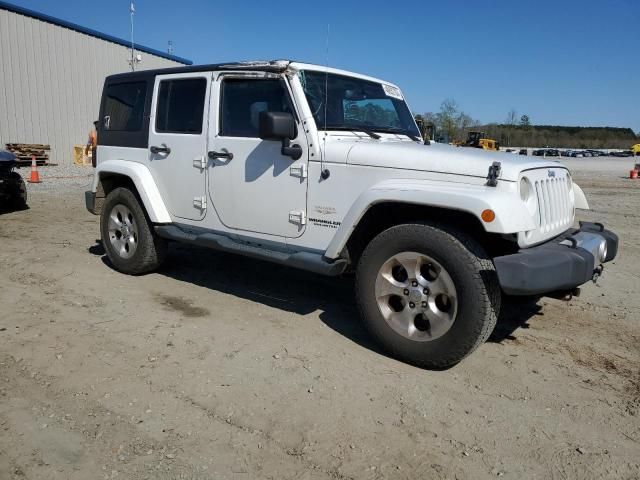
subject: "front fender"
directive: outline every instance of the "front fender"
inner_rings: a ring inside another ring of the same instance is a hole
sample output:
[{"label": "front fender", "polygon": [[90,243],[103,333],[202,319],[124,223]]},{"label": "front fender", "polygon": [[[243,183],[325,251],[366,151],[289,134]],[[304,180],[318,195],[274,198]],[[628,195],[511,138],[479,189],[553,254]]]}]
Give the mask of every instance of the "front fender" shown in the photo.
[{"label": "front fender", "polygon": [[[369,208],[376,204],[386,202],[394,202],[435,207],[466,212],[476,216],[487,232],[507,234],[536,229],[534,222],[525,206],[518,197],[515,186],[511,189],[509,183],[503,181],[498,188],[449,182],[405,180],[394,179],[380,182],[361,194],[356,200],[346,215],[325,253],[326,258],[337,258],[344,248],[350,236]],[[486,208],[495,211],[495,220],[489,223],[481,221],[481,214]]]},{"label": "front fender", "polygon": [[584,193],[582,189],[574,182],[573,184],[574,196],[574,200],[575,208],[589,210],[590,208],[588,202]]},{"label": "front fender", "polygon": [[92,186],[92,191],[96,192],[99,184],[102,179],[107,177],[111,174],[117,174],[125,176],[132,180],[143,203],[150,220],[154,223],[171,223],[171,218],[149,169],[143,164],[131,161],[121,160],[107,160],[98,164],[95,173]]}]

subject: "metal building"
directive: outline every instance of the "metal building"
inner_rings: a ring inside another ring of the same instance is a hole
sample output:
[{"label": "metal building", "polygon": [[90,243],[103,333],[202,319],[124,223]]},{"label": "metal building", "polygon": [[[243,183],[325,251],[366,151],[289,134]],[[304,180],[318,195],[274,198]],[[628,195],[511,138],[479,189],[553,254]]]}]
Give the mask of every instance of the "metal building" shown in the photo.
[{"label": "metal building", "polygon": [[[131,46],[130,42],[43,14],[0,1],[0,150],[7,143],[51,144],[50,161],[57,163],[71,162],[74,144],[85,144],[93,121],[97,120],[101,90],[105,76],[130,70]],[[158,68],[192,64],[189,60],[135,44],[135,51],[142,57],[135,70]]]}]

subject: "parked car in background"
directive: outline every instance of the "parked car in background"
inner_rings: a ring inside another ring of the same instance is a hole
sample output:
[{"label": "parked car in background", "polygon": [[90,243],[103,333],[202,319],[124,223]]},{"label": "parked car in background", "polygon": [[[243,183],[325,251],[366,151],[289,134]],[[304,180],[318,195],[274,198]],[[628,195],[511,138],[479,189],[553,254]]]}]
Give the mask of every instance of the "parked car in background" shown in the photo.
[{"label": "parked car in background", "polygon": [[632,151],[614,151],[609,153],[610,156],[619,157],[630,157],[634,155]]},{"label": "parked car in background", "polygon": [[520,149],[519,154],[520,155],[528,155],[528,153],[527,149]]},{"label": "parked car in background", "polygon": [[564,150],[559,154],[564,157],[570,157],[572,152],[572,150]]},{"label": "parked car in background", "polygon": [[8,151],[0,150],[0,210],[15,210],[27,208],[27,193],[25,183],[20,174],[15,171],[17,164],[17,160],[15,155]]}]

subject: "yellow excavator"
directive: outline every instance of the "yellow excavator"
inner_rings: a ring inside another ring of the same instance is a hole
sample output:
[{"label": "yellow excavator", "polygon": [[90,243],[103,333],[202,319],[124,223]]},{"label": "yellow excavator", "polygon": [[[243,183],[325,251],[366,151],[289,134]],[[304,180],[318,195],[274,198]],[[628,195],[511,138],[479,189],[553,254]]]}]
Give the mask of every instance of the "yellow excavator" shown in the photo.
[{"label": "yellow excavator", "polygon": [[493,139],[487,138],[485,132],[477,131],[469,131],[468,134],[467,140],[458,144],[461,146],[466,147],[481,148],[485,150],[495,151],[499,151],[499,143]]}]

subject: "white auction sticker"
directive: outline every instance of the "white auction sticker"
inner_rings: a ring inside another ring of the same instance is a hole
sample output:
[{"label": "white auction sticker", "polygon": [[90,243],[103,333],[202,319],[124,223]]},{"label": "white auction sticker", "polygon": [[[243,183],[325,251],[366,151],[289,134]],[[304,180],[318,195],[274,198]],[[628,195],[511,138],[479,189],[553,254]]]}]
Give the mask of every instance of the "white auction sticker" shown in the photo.
[{"label": "white auction sticker", "polygon": [[401,92],[400,89],[394,86],[389,85],[385,84],[382,84],[383,89],[385,93],[387,96],[403,100],[403,97]]}]

